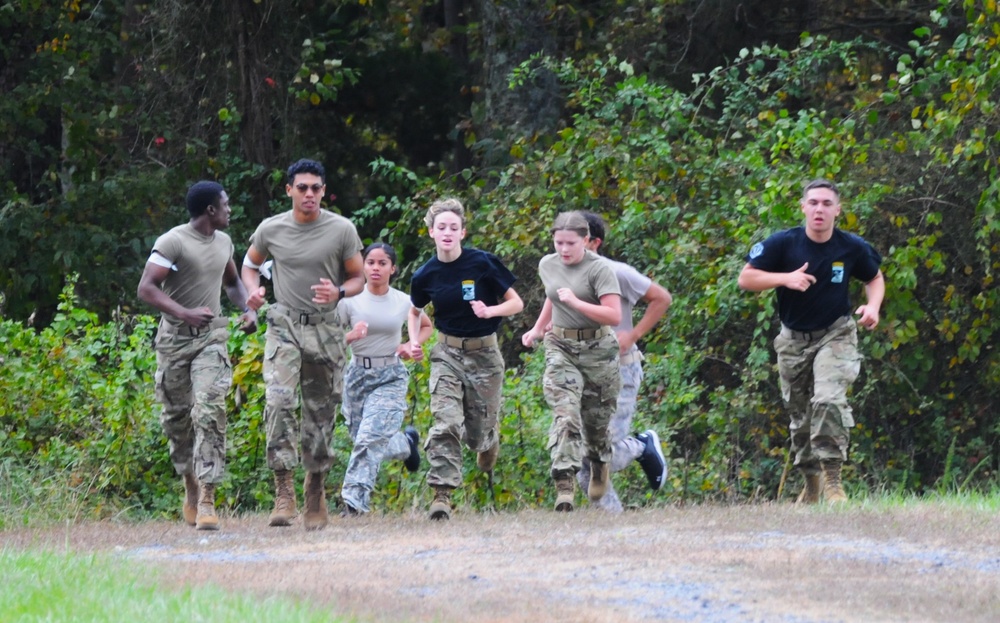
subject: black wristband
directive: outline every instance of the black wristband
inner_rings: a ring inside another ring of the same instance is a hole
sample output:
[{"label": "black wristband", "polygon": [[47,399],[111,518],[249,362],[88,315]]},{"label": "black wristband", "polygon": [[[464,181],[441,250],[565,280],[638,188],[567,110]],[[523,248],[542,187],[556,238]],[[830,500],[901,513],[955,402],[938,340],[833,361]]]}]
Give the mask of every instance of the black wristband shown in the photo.
[{"label": "black wristband", "polygon": [[346,292],[343,286],[339,286],[338,289],[338,301],[342,300],[347,297],[346,296]]}]

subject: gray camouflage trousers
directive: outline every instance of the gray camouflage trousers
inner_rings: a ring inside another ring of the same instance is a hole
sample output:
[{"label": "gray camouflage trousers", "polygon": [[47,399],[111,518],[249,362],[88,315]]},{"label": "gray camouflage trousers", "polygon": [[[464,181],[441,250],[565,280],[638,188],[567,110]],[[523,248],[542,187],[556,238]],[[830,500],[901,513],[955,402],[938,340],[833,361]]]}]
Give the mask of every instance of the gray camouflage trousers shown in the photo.
[{"label": "gray camouflage trousers", "polygon": [[553,414],[548,443],[551,459],[551,475],[555,479],[567,474],[572,476],[581,470],[584,456],[592,461],[612,462],[613,454],[609,424],[615,411],[621,383],[618,339],[613,333],[597,339],[587,340],[564,339],[548,332],[544,339],[546,350],[546,367],[543,379],[543,394]]},{"label": "gray camouflage trousers", "polygon": [[849,440],[848,429],[855,425],[847,398],[847,392],[859,374],[861,358],[857,348],[857,324],[852,320],[815,340],[795,339],[785,327],[772,342],[777,353],[782,396],[790,416],[791,451],[795,456],[794,465],[806,474],[819,473],[821,460],[828,459],[846,460]]},{"label": "gray camouflage trousers", "polygon": [[[302,464],[308,473],[326,472],[333,466],[332,441],[337,406],[341,401],[343,382],[342,371],[347,358],[342,329],[335,321],[303,326],[291,318],[272,310],[268,315],[263,367],[263,376],[266,387],[265,419],[267,443],[267,465],[273,470],[292,470],[298,465],[300,447]],[[296,412],[301,394],[301,430]]]},{"label": "gray camouflage trousers", "polygon": [[354,444],[345,475],[342,490],[342,500],[359,512],[370,512],[370,499],[382,461],[408,458],[410,451],[409,442],[405,435],[399,430],[405,415],[408,373],[402,362],[382,367],[367,369],[361,366],[352,364],[346,368],[344,376],[344,399],[342,411]]},{"label": "gray camouflage trousers", "polygon": [[199,481],[216,484],[222,481],[225,467],[227,413],[225,400],[232,383],[231,365],[226,346],[229,331],[223,326],[198,337],[161,332],[157,337],[156,348],[155,396],[162,406],[160,421],[162,429],[168,440],[170,459],[178,475],[193,474]]},{"label": "gray camouflage trousers", "polygon": [[427,480],[428,484],[457,488],[462,482],[462,441],[475,453],[486,451],[499,442],[498,419],[500,409],[505,368],[503,358],[497,346],[468,351],[439,342],[431,350],[430,406],[434,419],[425,446],[428,461],[430,465]]},{"label": "gray camouflage trousers", "polygon": [[[622,471],[642,455],[645,445],[631,434],[632,423],[636,410],[636,404],[639,390],[643,377],[642,361],[638,358],[631,363],[620,364],[621,386],[618,396],[616,409],[609,426],[613,453],[609,468],[612,473]],[[622,504],[613,485],[613,480],[609,480],[607,492],[595,505],[601,508],[613,512],[622,512]],[[589,460],[584,459],[582,470],[576,474],[582,491],[588,491],[590,477]]]}]

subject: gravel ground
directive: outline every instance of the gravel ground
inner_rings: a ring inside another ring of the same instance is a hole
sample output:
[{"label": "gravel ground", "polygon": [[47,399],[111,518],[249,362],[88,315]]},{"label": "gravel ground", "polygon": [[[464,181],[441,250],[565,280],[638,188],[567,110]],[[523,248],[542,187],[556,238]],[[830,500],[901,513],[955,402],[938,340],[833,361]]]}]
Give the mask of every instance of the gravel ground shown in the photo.
[{"label": "gravel ground", "polygon": [[668,508],[609,515],[591,508],[564,515],[541,510],[502,515],[460,509],[449,523],[431,523],[421,514],[332,519],[324,531],[307,533],[300,526],[268,528],[265,516],[224,517],[221,532],[199,532],[178,522],[87,523],[54,529],[13,531],[0,535],[8,546],[108,552],[142,568],[155,569],[159,584],[172,587],[210,582],[233,592],[298,597],[321,609],[355,616],[364,621],[545,621],[594,622],[651,621],[811,623],[845,621],[995,621],[1000,619],[1000,517],[981,511],[948,508],[929,504],[891,511],[871,511],[852,504],[843,509],[801,508],[786,504]]}]

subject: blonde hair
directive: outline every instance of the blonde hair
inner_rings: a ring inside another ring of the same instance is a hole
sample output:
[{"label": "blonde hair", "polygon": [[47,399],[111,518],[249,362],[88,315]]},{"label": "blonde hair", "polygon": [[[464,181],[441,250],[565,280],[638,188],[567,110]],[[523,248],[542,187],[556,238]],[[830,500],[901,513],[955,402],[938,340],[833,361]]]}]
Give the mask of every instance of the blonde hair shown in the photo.
[{"label": "blonde hair", "polygon": [[555,232],[564,230],[576,232],[583,238],[589,237],[589,223],[581,211],[571,211],[558,214],[550,230],[553,235]]},{"label": "blonde hair", "polygon": [[455,214],[461,219],[461,223],[464,228],[465,222],[465,211],[463,205],[458,199],[452,198],[440,199],[432,203],[424,217],[424,221],[428,228],[433,228],[434,222],[437,216],[448,211]]}]

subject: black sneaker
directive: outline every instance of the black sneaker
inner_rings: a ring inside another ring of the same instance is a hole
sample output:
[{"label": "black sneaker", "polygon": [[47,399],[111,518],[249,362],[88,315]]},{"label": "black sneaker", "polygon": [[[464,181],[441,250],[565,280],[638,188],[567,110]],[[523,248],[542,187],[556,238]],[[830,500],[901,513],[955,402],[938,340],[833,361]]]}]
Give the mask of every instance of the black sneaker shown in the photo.
[{"label": "black sneaker", "polygon": [[404,461],[404,467],[411,473],[416,472],[420,467],[421,458],[419,451],[419,432],[412,426],[406,426],[404,433],[408,440],[410,448],[410,455]]},{"label": "black sneaker", "polygon": [[359,517],[363,514],[350,505],[345,503],[343,509],[340,514],[340,517],[347,518]]},{"label": "black sneaker", "polygon": [[667,476],[667,464],[662,451],[659,438],[654,430],[648,430],[637,435],[637,439],[644,443],[645,447],[642,454],[637,460],[647,477],[651,489],[656,490],[661,488]]}]

